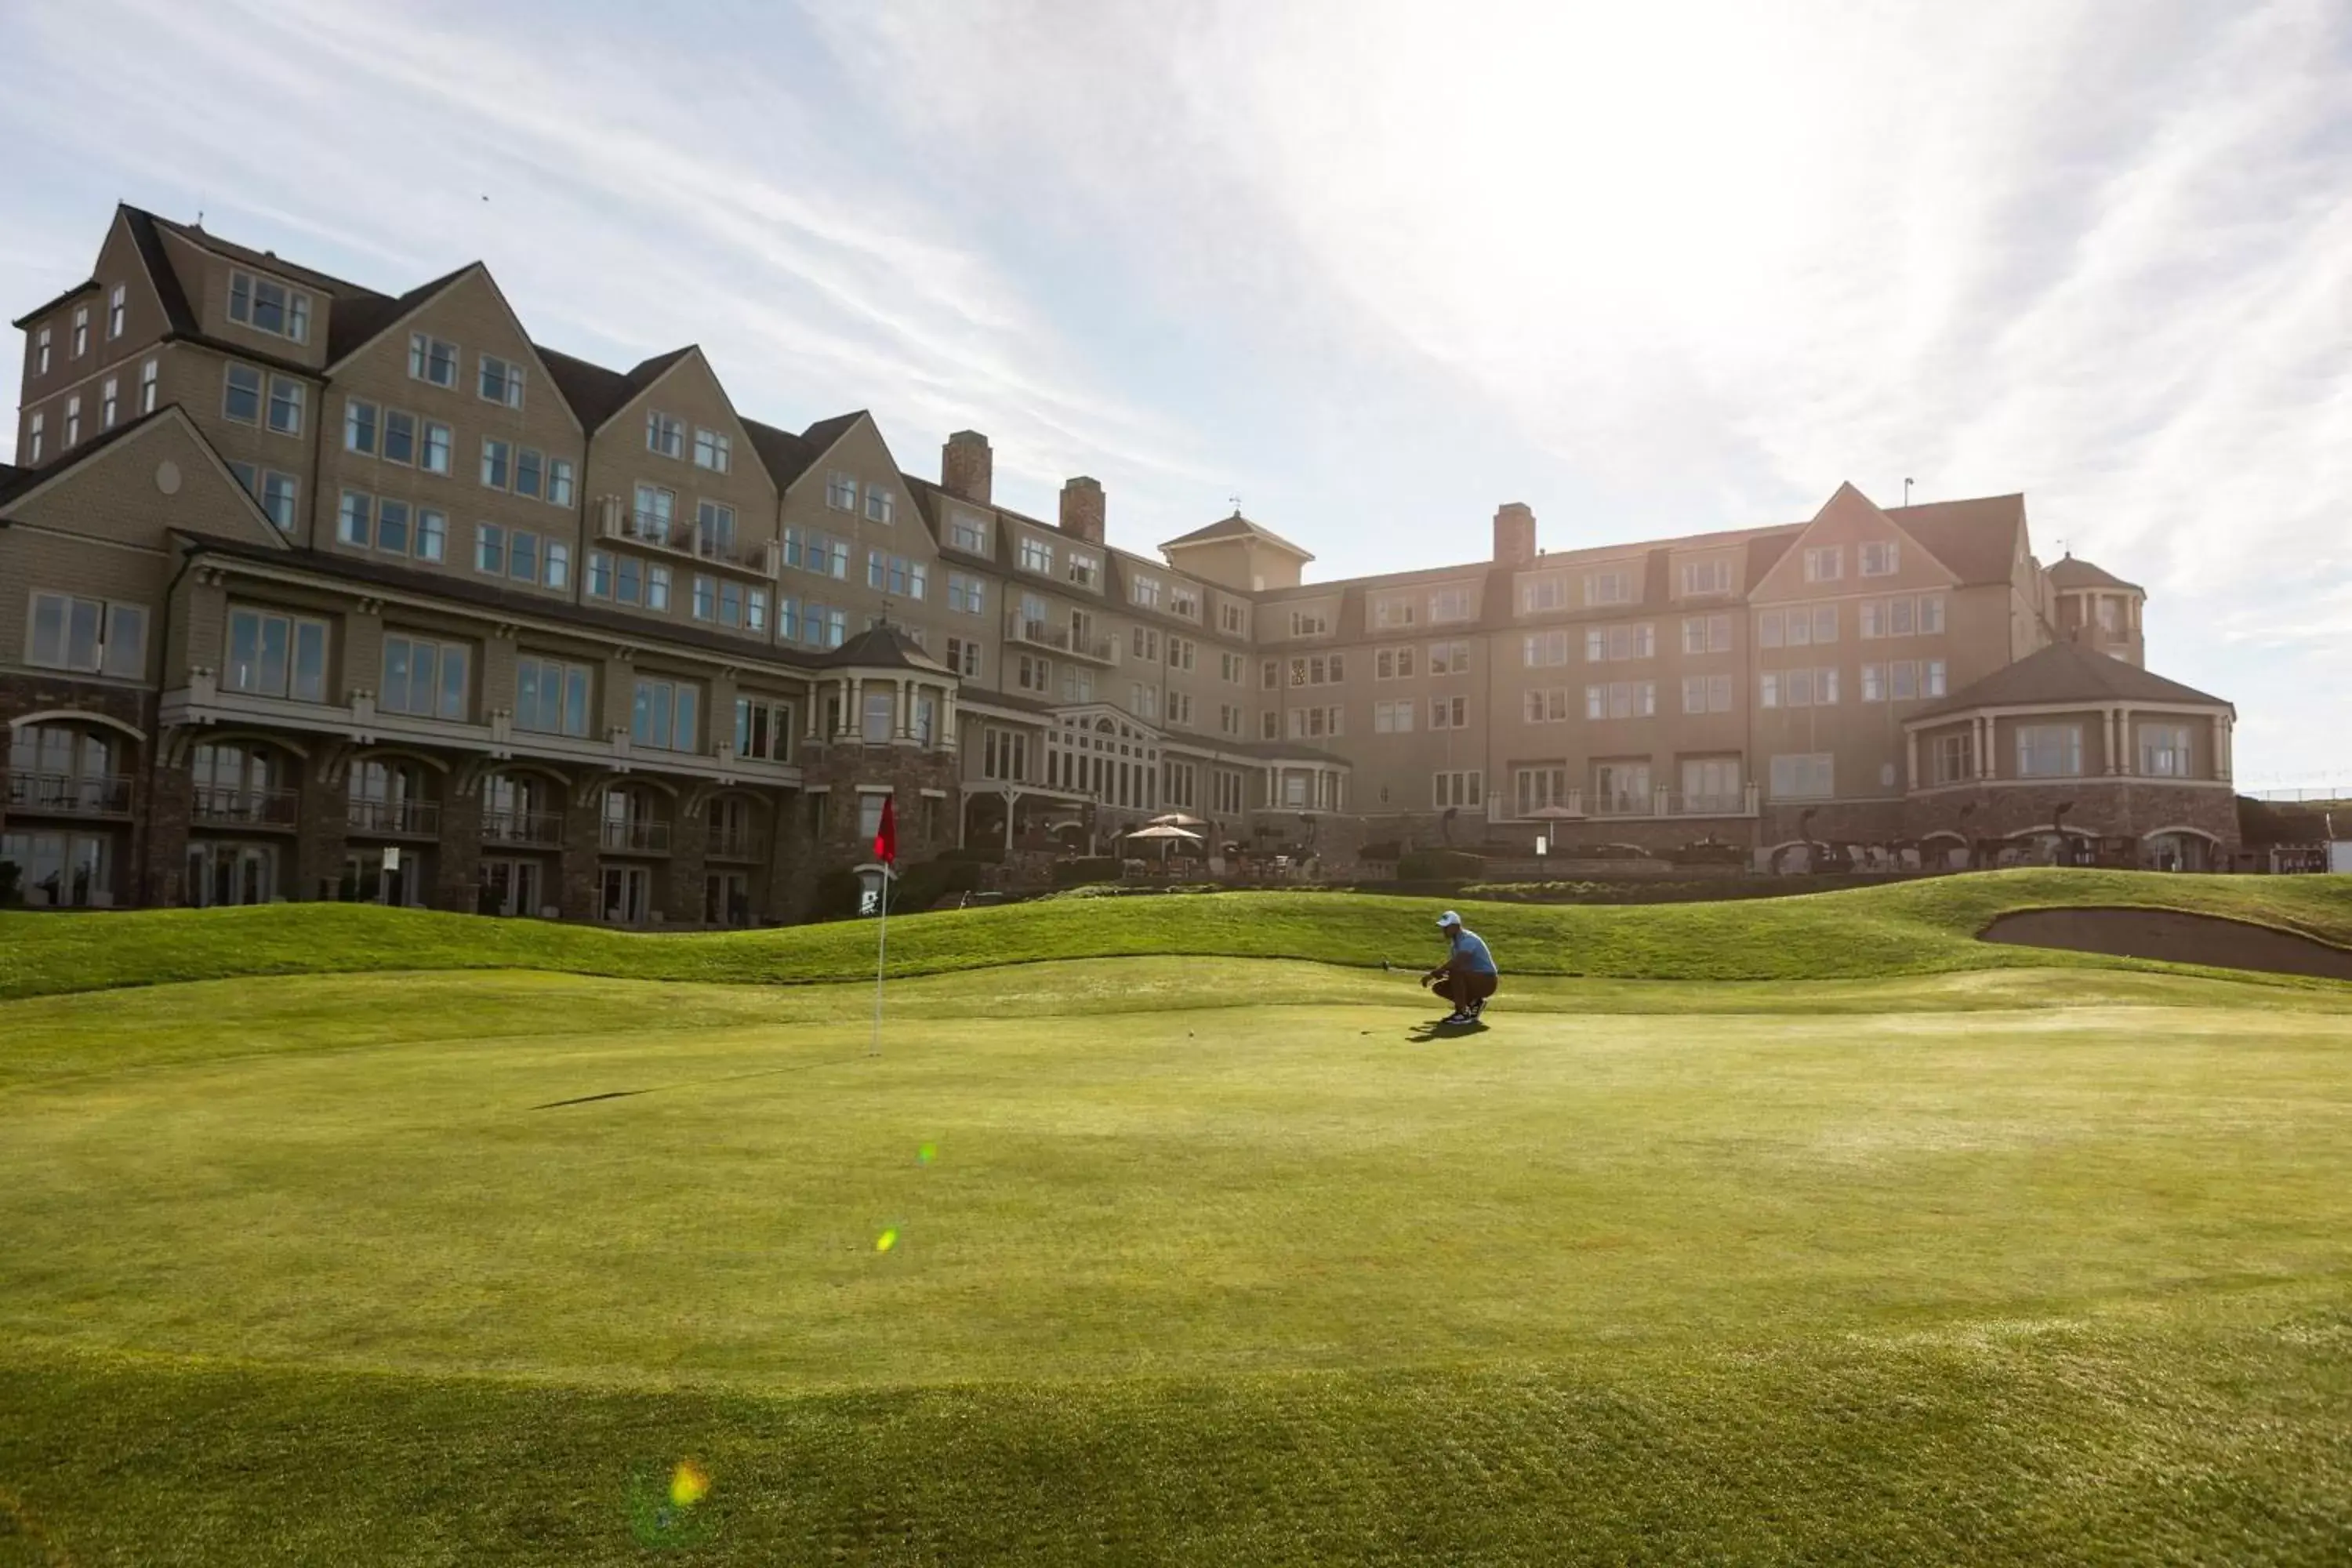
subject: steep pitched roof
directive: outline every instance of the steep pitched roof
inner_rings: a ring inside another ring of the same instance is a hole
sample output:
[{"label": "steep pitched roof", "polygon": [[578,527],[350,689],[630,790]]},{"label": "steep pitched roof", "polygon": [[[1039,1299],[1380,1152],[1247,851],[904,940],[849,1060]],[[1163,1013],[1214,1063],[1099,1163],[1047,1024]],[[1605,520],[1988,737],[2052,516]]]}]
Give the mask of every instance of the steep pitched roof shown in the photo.
[{"label": "steep pitched roof", "polygon": [[593,435],[637,395],[696,348],[691,344],[646,359],[625,374],[534,342],[533,346],[585,432]]},{"label": "steep pitched roof", "polygon": [[2071,641],[2058,641],[1969,685],[1943,701],[1914,713],[1912,721],[1979,708],[2076,702],[2138,701],[2231,708],[2226,701]]},{"label": "steep pitched roof", "polygon": [[945,676],[950,673],[945,666],[933,659],[896,625],[883,624],[854,636],[815,661],[824,668],[903,668],[926,674]]},{"label": "steep pitched roof", "polygon": [[757,453],[780,491],[798,479],[816,459],[818,452],[801,437],[774,426],[748,418],[740,421]]},{"label": "steep pitched roof", "polygon": [[858,410],[821,420],[808,426],[802,434],[802,439],[807,442],[818,455],[840,439],[859,420],[867,416],[866,410]]},{"label": "steep pitched roof", "polygon": [[36,468],[7,468],[0,476],[0,508],[68,470],[84,464],[139,431],[161,420],[176,416],[184,419],[175,405],[166,405],[80,444]]},{"label": "steep pitched roof", "polygon": [[455,284],[461,278],[482,264],[474,261],[395,298],[370,294],[335,301],[330,316],[328,363],[338,364],[400,321]]},{"label": "steep pitched roof", "polygon": [[2074,557],[2070,553],[2047,570],[2053,584],[2063,589],[2111,588],[2144,594],[2139,585],[2126,582],[2087,561]]},{"label": "steep pitched roof", "polygon": [[1307,561],[1316,559],[1311,552],[1244,516],[1236,510],[1232,515],[1160,545],[1162,552],[1195,545],[1214,543],[1235,539],[1251,539],[1265,543]]},{"label": "steep pitched roof", "polygon": [[1913,537],[1956,575],[1962,586],[2009,582],[2021,537],[2026,522],[2023,494],[2013,494],[1882,509],[1887,517]]},{"label": "steep pitched roof", "polygon": [[175,268],[171,264],[163,249],[158,220],[152,214],[123,204],[118,212],[128,226],[135,247],[162,302],[170,331],[183,335],[193,335],[198,332],[198,322]]},{"label": "steep pitched roof", "polygon": [[186,225],[127,207],[159,229],[224,258],[268,272],[323,292],[338,301],[348,300],[383,300],[384,296],[373,289],[213,235],[199,225]]},{"label": "steep pitched roof", "polygon": [[28,330],[35,321],[79,296],[96,290],[99,286],[97,279],[92,278],[68,289],[57,296],[26,312],[10,323],[16,330]]}]

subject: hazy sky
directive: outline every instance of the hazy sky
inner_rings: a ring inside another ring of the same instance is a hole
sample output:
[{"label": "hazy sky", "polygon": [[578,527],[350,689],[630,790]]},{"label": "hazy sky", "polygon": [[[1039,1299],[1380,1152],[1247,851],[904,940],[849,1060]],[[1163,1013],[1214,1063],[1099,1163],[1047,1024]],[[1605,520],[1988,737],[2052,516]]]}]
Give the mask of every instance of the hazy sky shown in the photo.
[{"label": "hazy sky", "polygon": [[85,276],[117,197],[395,291],[481,257],[542,342],[618,363],[699,341],[745,412],[795,427],[846,408],[872,407],[904,467],[931,475],[946,432],[977,426],[994,440],[1000,500],[1050,517],[1062,478],[1087,471],[1106,483],[1113,540],[1139,550],[1242,506],[1317,552],[1326,576],[1483,557],[1496,502],[1528,500],[1553,547],[1804,519],[1845,479],[1887,503],[2023,489],[2043,558],[2067,545],[2149,588],[2152,666],[2239,701],[2242,784],[2352,776],[2352,16],[2344,0],[1590,5],[1324,0],[572,5],[236,0],[2,0],[0,299],[15,314]]}]

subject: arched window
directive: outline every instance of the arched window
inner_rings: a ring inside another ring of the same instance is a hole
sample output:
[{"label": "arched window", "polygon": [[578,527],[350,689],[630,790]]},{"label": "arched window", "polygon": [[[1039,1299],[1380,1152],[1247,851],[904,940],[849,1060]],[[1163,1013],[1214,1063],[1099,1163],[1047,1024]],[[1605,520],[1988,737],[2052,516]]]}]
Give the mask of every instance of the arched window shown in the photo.
[{"label": "arched window", "polygon": [[195,747],[190,763],[193,785],[192,814],[195,820],[233,826],[291,827],[295,819],[295,793],[289,784],[291,771],[283,753],[265,745],[241,742],[205,742]]},{"label": "arched window", "polygon": [[121,738],[105,731],[54,721],[22,726],[13,731],[10,752],[8,805],[13,813],[113,813],[128,811],[130,781],[121,765]]},{"label": "arched window", "polygon": [[361,831],[409,834],[431,833],[437,829],[437,811],[430,803],[423,771],[416,763],[395,759],[368,758],[352,763],[348,782],[349,826]]}]

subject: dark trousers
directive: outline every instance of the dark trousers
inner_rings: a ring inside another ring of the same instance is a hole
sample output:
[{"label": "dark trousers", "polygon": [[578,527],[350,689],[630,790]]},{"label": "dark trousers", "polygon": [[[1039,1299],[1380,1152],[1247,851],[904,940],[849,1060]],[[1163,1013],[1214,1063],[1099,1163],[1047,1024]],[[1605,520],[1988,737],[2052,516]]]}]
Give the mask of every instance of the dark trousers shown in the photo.
[{"label": "dark trousers", "polygon": [[1453,970],[1441,976],[1436,987],[1439,994],[1453,1004],[1456,1011],[1466,1011],[1474,1002],[1482,1002],[1495,994],[1498,979],[1497,974]]}]

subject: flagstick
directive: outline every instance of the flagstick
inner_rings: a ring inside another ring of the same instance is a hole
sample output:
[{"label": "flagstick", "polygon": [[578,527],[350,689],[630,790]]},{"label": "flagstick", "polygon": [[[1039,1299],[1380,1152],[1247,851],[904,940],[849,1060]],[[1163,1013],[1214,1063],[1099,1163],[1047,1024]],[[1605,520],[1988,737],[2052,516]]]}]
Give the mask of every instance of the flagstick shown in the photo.
[{"label": "flagstick", "polygon": [[877,965],[872,1042],[869,1051],[869,1057],[878,1057],[880,1050],[880,1028],[882,1016],[884,972],[887,956],[887,927],[890,864],[886,861],[881,867],[880,904],[880,919],[877,941]]}]

